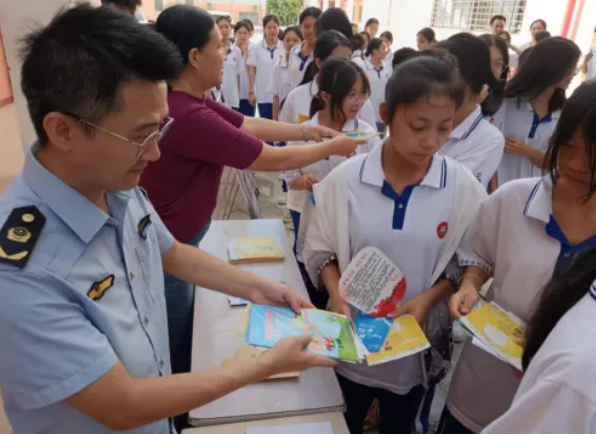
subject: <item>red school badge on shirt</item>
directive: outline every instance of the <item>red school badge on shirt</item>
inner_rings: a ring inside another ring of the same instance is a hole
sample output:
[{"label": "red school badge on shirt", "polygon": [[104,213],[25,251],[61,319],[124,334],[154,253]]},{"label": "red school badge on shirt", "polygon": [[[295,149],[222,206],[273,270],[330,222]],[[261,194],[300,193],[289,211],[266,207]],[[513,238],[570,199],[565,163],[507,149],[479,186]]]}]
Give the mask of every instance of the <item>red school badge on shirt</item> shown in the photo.
[{"label": "red school badge on shirt", "polygon": [[437,228],[437,234],[440,239],[444,239],[446,236],[448,232],[448,223],[446,222],[441,222]]}]

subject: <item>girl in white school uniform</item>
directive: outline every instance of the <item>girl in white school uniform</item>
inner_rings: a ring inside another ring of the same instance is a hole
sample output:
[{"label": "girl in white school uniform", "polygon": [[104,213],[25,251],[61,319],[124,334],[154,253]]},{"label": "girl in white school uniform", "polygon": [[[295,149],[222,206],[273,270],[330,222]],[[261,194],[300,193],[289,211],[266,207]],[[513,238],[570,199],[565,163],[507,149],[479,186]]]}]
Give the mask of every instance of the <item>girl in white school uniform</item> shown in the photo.
[{"label": "girl in white school uniform", "polygon": [[255,45],[249,55],[248,65],[249,67],[249,101],[253,106],[258,105],[259,114],[260,118],[273,119],[273,96],[267,91],[272,75],[273,67],[277,61],[283,59],[285,54],[283,44],[279,39],[279,30],[280,22],[276,15],[268,15],[263,18],[263,27],[265,36],[261,43]]},{"label": "girl in white school uniform", "polygon": [[216,23],[222,36],[221,49],[224,58],[223,75],[221,89],[223,98],[222,101],[225,105],[238,111],[240,107],[240,98],[241,76],[246,69],[243,54],[239,48],[231,42],[230,38],[232,30],[231,19],[227,16],[220,16],[216,18]]},{"label": "girl in white school uniform", "polygon": [[314,59],[313,53],[318,35],[318,28],[317,24],[322,12],[319,8],[313,7],[308,7],[302,11],[299,17],[300,31],[303,40],[301,44],[294,47],[289,54],[288,61],[288,71],[286,79],[287,85],[291,91],[296,88],[301,82],[308,66]]},{"label": "girl in white school uniform", "polygon": [[245,66],[241,74],[240,83],[240,105],[239,112],[246,116],[254,116],[255,112],[255,107],[249,103],[249,87],[248,68],[247,64],[250,52],[253,45],[250,41],[251,25],[250,21],[242,20],[237,22],[234,28],[235,45],[241,52],[243,56],[244,66]]},{"label": "girl in white school uniform", "polygon": [[[373,127],[357,117],[362,106],[369,97],[370,93],[370,86],[365,73],[360,67],[344,58],[333,58],[324,62],[317,77],[318,91],[311,104],[311,118],[302,125],[322,125],[345,133],[358,130],[374,131]],[[301,213],[306,202],[310,199],[314,185],[322,180],[337,166],[348,159],[344,157],[333,157],[318,162],[298,170],[285,172],[285,179],[289,186],[288,205],[294,226],[297,240],[300,232],[306,230],[301,224]],[[326,308],[327,297],[323,295],[310,284],[307,288],[312,301],[317,307]],[[376,136],[359,146],[358,153],[366,153],[380,142],[380,137]],[[302,246],[297,246],[297,257],[302,270],[304,268],[301,253]],[[288,146],[308,146],[309,142],[289,142]],[[309,280],[305,272],[305,281]]]},{"label": "girl in white school uniform", "polygon": [[284,46],[285,54],[283,58],[278,60],[274,65],[271,80],[268,87],[268,91],[273,95],[273,120],[279,120],[280,103],[283,102],[291,90],[289,82],[289,59],[294,47],[299,46],[302,39],[302,36],[298,27],[287,27],[282,34],[282,41]]},{"label": "girl in white school uniform", "polygon": [[[465,98],[456,113],[454,127],[446,144],[439,152],[452,158],[469,169],[485,189],[497,170],[502,159],[505,141],[502,133],[486,119],[482,109],[481,103],[485,102],[486,95],[484,92],[498,89],[499,84],[494,76],[491,66],[490,49],[479,37],[466,33],[460,33],[438,44],[438,49],[446,51],[455,57],[462,80],[465,85]],[[498,105],[489,108],[495,113],[498,109]]]},{"label": "girl in white school uniform", "polygon": [[[596,117],[596,83],[583,84],[567,102],[547,153],[550,173],[542,178],[530,178],[512,181],[501,187],[483,203],[458,252],[460,265],[467,267],[458,292],[452,298],[449,308],[456,319],[468,314],[479,297],[477,292],[490,277],[494,277],[493,289],[489,293],[489,298],[527,322],[534,304],[551,277],[563,274],[577,255],[589,248],[596,247],[596,181],[596,135],[593,130]],[[495,357],[474,346],[467,341],[453,376],[446,408],[438,432],[444,434],[458,434],[479,433],[507,411],[518,389],[522,374]],[[581,433],[575,430],[504,430],[492,433]],[[529,421],[546,417],[547,413],[527,412]],[[568,419],[564,414],[557,413],[557,417]],[[553,357],[553,366],[558,364]]]},{"label": "girl in white school uniform", "polygon": [[376,125],[379,132],[384,133],[387,128],[380,115],[380,106],[385,100],[385,91],[388,80],[391,77],[392,69],[385,64],[385,59],[389,51],[387,45],[382,39],[374,38],[368,45],[365,54],[365,70],[371,84],[371,101],[374,109]]},{"label": "girl in white school uniform", "polygon": [[365,46],[365,37],[361,34],[355,34],[351,40],[352,46],[353,51],[351,56],[351,60],[359,66],[365,70],[364,56]]},{"label": "girl in white school uniform", "polygon": [[[314,211],[310,220],[303,254],[310,277],[317,286],[326,288],[330,296],[330,306],[333,311],[351,316],[355,315],[339,294],[339,278],[353,257],[363,248],[373,246],[384,252],[405,274],[408,286],[404,302],[392,315],[412,314],[422,325],[429,318],[437,318],[429,313],[436,306],[445,306],[446,298],[454,289],[444,272],[480,203],[486,194],[472,174],[452,159],[436,154],[448,138],[457,107],[463,97],[463,90],[456,70],[443,60],[429,56],[420,56],[405,62],[396,69],[388,84],[387,99],[382,108],[383,118],[389,126],[390,135],[367,154],[354,157],[335,169],[320,183],[314,186]],[[369,408],[375,397],[380,403],[380,434],[411,434],[414,420],[424,393],[421,355],[416,355],[401,360],[373,367],[362,364],[341,364],[337,371],[347,406],[345,416],[351,434],[360,434]],[[443,334],[448,335],[448,320]]]},{"label": "girl in white school uniform", "polygon": [[505,118],[502,131],[506,139],[505,153],[498,170],[498,184],[502,185],[511,180],[540,176],[544,165],[544,156],[550,139],[557,125],[566,98],[565,93],[577,71],[577,67],[581,52],[574,42],[560,37],[554,37],[543,41],[535,46],[518,70],[515,76],[507,85],[504,104]]},{"label": "girl in white school uniform", "polygon": [[[288,123],[300,124],[310,119],[310,113],[311,103],[314,97],[318,92],[318,87],[316,77],[319,69],[324,61],[330,58],[342,57],[349,59],[352,53],[351,44],[347,37],[335,30],[330,30],[322,33],[315,45],[314,56],[315,59],[308,67],[302,82],[298,88],[292,90],[284,102],[280,114],[280,121]],[[363,106],[358,116],[362,120],[369,124],[375,125],[375,119],[373,110],[369,99]]]}]

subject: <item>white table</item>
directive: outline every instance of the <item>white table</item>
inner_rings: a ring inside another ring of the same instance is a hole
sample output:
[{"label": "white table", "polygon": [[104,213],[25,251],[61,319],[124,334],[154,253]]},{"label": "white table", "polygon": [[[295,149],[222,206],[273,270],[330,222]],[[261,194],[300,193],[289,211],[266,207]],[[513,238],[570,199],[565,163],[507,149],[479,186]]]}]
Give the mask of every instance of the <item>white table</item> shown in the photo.
[{"label": "white table", "polygon": [[267,427],[293,425],[300,425],[312,423],[327,422],[331,422],[334,434],[350,434],[342,412],[333,412],[331,413],[320,413],[316,414],[264,420],[249,422],[243,422],[232,424],[221,425],[183,430],[182,434],[245,434],[247,428],[260,427]]},{"label": "white table", "polygon": [[[310,414],[342,411],[344,402],[335,374],[332,369],[313,369],[301,373],[298,379],[268,381],[248,386],[212,403],[190,412],[190,421],[193,426],[206,426]],[[227,296],[197,287],[195,301],[192,358],[192,372],[219,367],[224,359],[233,357],[238,347],[245,344],[245,339],[237,333],[244,308],[229,307]],[[278,236],[287,257],[284,263],[242,265],[242,268],[272,280],[284,282],[307,298],[307,293],[282,221],[278,220],[248,220],[244,221],[214,221],[201,244],[201,248],[227,262],[227,243],[232,237],[247,236]]]}]

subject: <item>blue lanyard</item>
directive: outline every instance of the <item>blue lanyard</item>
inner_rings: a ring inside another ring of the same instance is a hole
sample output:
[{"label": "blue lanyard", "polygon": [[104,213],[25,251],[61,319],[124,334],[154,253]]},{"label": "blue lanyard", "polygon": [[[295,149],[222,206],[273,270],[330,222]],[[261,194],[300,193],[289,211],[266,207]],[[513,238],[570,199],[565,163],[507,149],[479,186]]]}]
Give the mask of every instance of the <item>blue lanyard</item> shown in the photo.
[{"label": "blue lanyard", "polygon": [[306,55],[305,57],[299,49],[297,56],[301,59],[301,63],[299,69],[300,72],[302,72],[310,56],[311,55]]}]

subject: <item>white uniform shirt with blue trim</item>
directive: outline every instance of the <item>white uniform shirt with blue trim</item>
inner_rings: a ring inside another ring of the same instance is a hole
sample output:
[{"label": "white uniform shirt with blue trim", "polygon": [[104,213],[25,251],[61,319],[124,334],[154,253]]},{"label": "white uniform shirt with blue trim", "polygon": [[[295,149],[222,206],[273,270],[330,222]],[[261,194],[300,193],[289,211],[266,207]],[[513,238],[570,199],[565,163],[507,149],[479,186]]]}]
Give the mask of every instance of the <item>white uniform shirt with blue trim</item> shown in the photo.
[{"label": "white uniform shirt with blue trim", "polygon": [[483,118],[481,107],[477,106],[475,110],[459,125],[451,133],[449,139],[439,152],[454,159],[470,170],[486,189],[490,180],[497,170],[502,159],[505,143],[503,135],[499,130]]},{"label": "white uniform shirt with blue trim", "polygon": [[383,123],[380,114],[380,106],[385,100],[385,92],[388,81],[391,76],[392,72],[391,68],[387,67],[385,63],[382,63],[380,67],[376,68],[371,62],[368,57],[364,62],[365,66],[364,70],[369,80],[371,88],[371,97],[370,97],[373,107],[376,123]]},{"label": "white uniform shirt with blue trim", "polygon": [[562,317],[535,355],[522,380],[512,405],[504,415],[484,430],[482,434],[553,434],[570,433],[577,434],[596,434],[596,393],[594,369],[594,362],[596,358],[596,341],[593,336],[596,325],[596,281],[591,287],[590,293],[586,295]]},{"label": "white uniform shirt with blue trim", "polygon": [[254,45],[250,52],[247,66],[256,67],[255,88],[255,92],[257,103],[272,103],[273,97],[268,91],[268,87],[271,80],[273,68],[276,62],[285,56],[285,51],[283,47],[283,43],[279,40],[273,49],[269,48],[265,40],[260,43]]},{"label": "white uniform shirt with blue trim", "polygon": [[[349,203],[350,249],[352,257],[363,248],[374,246],[387,255],[404,273],[407,283],[405,302],[432,288],[431,278],[447,232],[455,190],[455,162],[450,166],[444,157],[438,154],[434,156],[429,170],[420,184],[407,187],[401,195],[397,194],[386,180],[382,166],[382,154],[384,146],[376,146],[367,156],[359,156],[345,163]],[[398,394],[406,394],[415,386],[422,384],[423,380],[419,354],[374,367],[343,363],[337,369],[338,373],[355,382],[368,386],[385,389]]]},{"label": "white uniform shirt with blue trim", "polygon": [[278,60],[275,64],[273,68],[271,80],[268,86],[268,92],[273,96],[277,96],[279,100],[280,104],[284,101],[292,89],[288,81],[289,66],[285,56],[283,58]]},{"label": "white uniform shirt with blue trim", "polygon": [[249,41],[248,44],[248,56],[245,58],[244,54],[238,45],[234,45],[239,49],[242,54],[244,66],[244,69],[242,70],[240,84],[240,100],[248,100],[249,96],[249,80],[247,66],[248,59],[253,48],[254,44]]},{"label": "white uniform shirt with blue trim", "polygon": [[[533,109],[529,102],[520,101],[516,98],[509,98],[504,101],[505,109],[505,118],[502,131],[505,138],[513,137],[529,145],[543,153],[547,150],[550,139],[557,125],[561,112],[559,111],[547,114],[544,118],[540,119]],[[504,153],[498,172],[499,185],[517,179],[537,177],[542,175],[542,169],[536,166],[525,156]]]},{"label": "white uniform shirt with blue trim", "polygon": [[241,78],[243,72],[246,69],[242,51],[236,46],[233,44],[224,57],[222,89],[223,96],[226,106],[233,108],[239,108],[240,104],[240,98],[239,77]]},{"label": "white uniform shirt with blue trim", "polygon": [[[321,181],[336,167],[348,159],[347,157],[335,156],[319,161],[301,169],[283,172],[285,179],[289,186],[287,205],[290,210],[301,213],[305,202],[313,194],[308,191],[296,191],[291,189],[291,184],[302,175],[313,174]],[[347,121],[342,128],[341,132],[349,132],[359,130],[373,130],[372,126],[361,120],[356,118]],[[366,154],[382,141],[377,135],[366,143],[358,147],[358,154]],[[319,125],[319,111],[308,121],[304,122],[304,125]],[[301,142],[288,142],[288,146],[307,146],[313,144],[313,142]]]},{"label": "white uniform shirt with blue trim", "polygon": [[592,56],[592,57],[587,66],[587,74],[586,79],[588,80],[592,79],[596,77],[596,47],[594,47],[590,49]]},{"label": "white uniform shirt with blue trim", "polygon": [[364,70],[366,69],[365,60],[364,55],[362,50],[355,50],[352,55],[351,57],[351,61],[355,63],[359,66]]},{"label": "white uniform shirt with blue trim", "polygon": [[[111,215],[106,214],[42,166],[34,156],[35,145],[27,156],[25,167],[0,197],[0,226],[4,224],[13,209],[34,205],[47,221],[24,269],[0,262],[0,383],[6,412],[16,434],[108,434],[112,431],[67,404],[65,400],[101,378],[120,360],[130,375],[137,379],[171,375],[161,255],[173,245],[174,239],[140,189],[106,193]],[[131,434],[169,434],[173,432],[167,419],[127,432]],[[100,298],[90,299],[92,286],[100,282],[111,282]],[[150,219],[150,225],[139,224],[147,215]]]},{"label": "white uniform shirt with blue trim", "polygon": [[[477,265],[494,277],[493,289],[489,295],[500,306],[527,322],[534,302],[555,271],[564,269],[577,253],[587,248],[596,246],[596,237],[572,247],[553,216],[551,180],[547,177],[513,181],[501,187],[482,204],[458,251],[460,266]],[[519,386],[520,378],[510,366],[467,342],[454,373],[447,405],[454,416],[470,430],[478,432],[507,410]]]},{"label": "white uniform shirt with blue trim", "polygon": [[[279,120],[282,122],[294,124],[302,124],[310,119],[310,111],[312,100],[319,90],[317,81],[319,76],[317,74],[311,82],[307,83],[300,86],[290,92],[285,101],[281,110]],[[363,105],[357,117],[373,127],[376,132],[376,124],[376,120],[370,98]]]},{"label": "white uniform shirt with blue trim", "polygon": [[303,78],[307,68],[314,58],[313,53],[307,56],[302,53],[302,48],[306,41],[293,47],[289,55],[288,68],[288,72],[286,78],[286,84],[289,88],[290,91],[299,86]]}]

